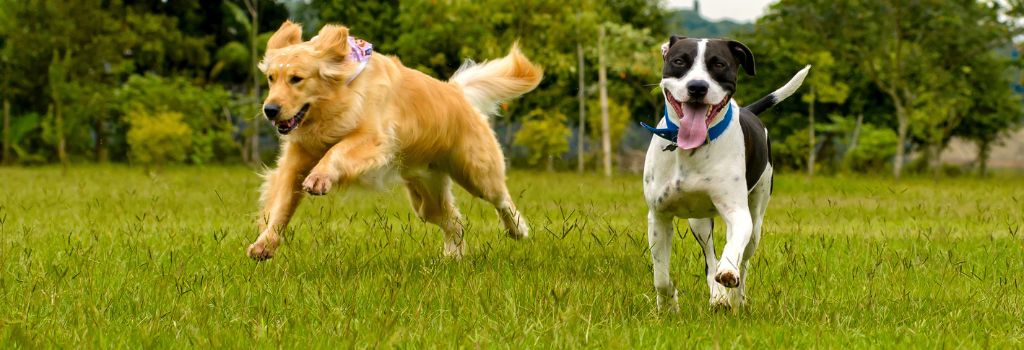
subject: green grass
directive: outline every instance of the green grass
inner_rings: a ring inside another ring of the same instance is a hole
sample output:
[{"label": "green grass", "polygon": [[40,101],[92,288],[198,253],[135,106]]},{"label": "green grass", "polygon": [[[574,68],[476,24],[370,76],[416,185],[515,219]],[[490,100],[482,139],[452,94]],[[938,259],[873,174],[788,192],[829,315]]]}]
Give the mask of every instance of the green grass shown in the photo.
[{"label": "green grass", "polygon": [[[801,176],[778,176],[761,244],[752,263],[748,307],[734,313],[710,309],[698,246],[684,230],[675,241],[672,275],[680,291],[680,314],[657,314],[646,242],[646,221],[638,175],[610,179],[569,174],[511,173],[510,186],[532,227],[531,239],[516,242],[503,235],[492,208],[459,190],[459,204],[468,220],[468,255],[458,262],[442,257],[441,231],[414,218],[400,189],[380,193],[353,191],[305,200],[294,219],[288,241],[271,262],[254,263],[243,252],[257,234],[253,223],[259,179],[250,169],[217,167],[169,169],[152,178],[138,169],[120,167],[82,167],[61,174],[60,168],[0,168],[0,344],[52,347],[334,347],[341,345],[424,347],[599,347],[624,348],[733,347],[1024,347],[1024,178],[903,180],[856,176],[807,180]],[[724,232],[718,224],[719,251]]]}]

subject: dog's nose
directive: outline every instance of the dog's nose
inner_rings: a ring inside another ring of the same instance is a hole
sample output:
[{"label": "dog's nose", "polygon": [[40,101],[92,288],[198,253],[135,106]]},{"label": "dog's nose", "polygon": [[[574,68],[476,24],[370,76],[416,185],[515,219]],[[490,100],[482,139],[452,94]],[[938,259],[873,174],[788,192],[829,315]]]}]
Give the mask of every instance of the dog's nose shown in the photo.
[{"label": "dog's nose", "polygon": [[705,81],[692,81],[687,84],[687,90],[691,98],[692,97],[702,97],[706,95],[709,88],[709,84]]},{"label": "dog's nose", "polygon": [[279,113],[281,109],[281,106],[276,104],[266,104],[268,105],[264,105],[263,110],[266,117],[271,120],[274,120]]}]

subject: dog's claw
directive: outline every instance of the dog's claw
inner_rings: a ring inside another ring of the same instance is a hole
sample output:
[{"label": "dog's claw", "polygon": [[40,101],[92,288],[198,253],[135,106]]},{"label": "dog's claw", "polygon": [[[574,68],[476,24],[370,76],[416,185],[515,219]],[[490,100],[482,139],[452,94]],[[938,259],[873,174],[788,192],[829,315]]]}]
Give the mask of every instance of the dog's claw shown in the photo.
[{"label": "dog's claw", "polygon": [[304,180],[302,185],[304,190],[311,195],[323,195],[328,193],[331,189],[333,180],[328,174],[320,172],[313,172]]},{"label": "dog's claw", "polygon": [[247,250],[247,255],[251,258],[257,261],[263,261],[271,259],[273,256],[273,250],[269,249],[261,242],[257,242],[250,245]]}]

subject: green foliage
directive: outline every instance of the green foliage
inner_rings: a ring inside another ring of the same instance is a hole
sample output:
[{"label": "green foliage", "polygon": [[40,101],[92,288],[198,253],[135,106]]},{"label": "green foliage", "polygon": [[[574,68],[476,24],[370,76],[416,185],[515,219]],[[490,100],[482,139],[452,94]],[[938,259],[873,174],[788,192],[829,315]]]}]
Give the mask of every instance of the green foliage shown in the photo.
[{"label": "green foliage", "polygon": [[803,61],[813,65],[812,73],[805,80],[804,85],[812,88],[803,93],[802,100],[806,103],[822,102],[823,103],[844,103],[850,93],[850,87],[845,82],[836,80],[835,76],[838,72],[836,70],[837,63],[831,53],[827,51],[815,51],[807,54],[798,54],[798,61]]},{"label": "green foliage", "polygon": [[[933,157],[952,135],[980,132],[993,136],[1022,114],[1022,104],[1012,102],[1010,84],[1005,78],[1014,70],[1004,55],[1012,37],[1022,29],[1018,24],[999,14],[1005,10],[1002,4],[989,2],[907,1],[882,0],[872,1],[783,0],[771,6],[765,16],[758,20],[756,30],[742,37],[758,57],[771,57],[767,60],[759,59],[758,79],[745,80],[739,94],[742,101],[751,101],[774,89],[801,66],[810,63],[815,65],[800,92],[802,105],[789,101],[775,108],[769,129],[775,139],[787,139],[806,126],[806,103],[816,100],[816,114],[865,115],[865,124],[891,128],[903,142],[892,143],[895,152],[910,143],[926,146]],[[965,120],[995,120],[995,128],[975,128],[984,124]],[[840,160],[848,157],[841,154],[827,154],[818,159]]]},{"label": "green foliage", "polygon": [[791,133],[781,140],[773,138],[772,151],[775,162],[774,165],[779,168],[805,168],[807,163],[806,155],[808,154],[809,144],[808,128],[798,129]]},{"label": "green foliage", "polygon": [[38,114],[33,113],[12,117],[10,134],[11,148],[18,159],[23,163],[42,163],[46,161],[45,157],[33,151],[31,135],[37,132],[42,127],[44,118]]},{"label": "green foliage", "polygon": [[891,128],[881,128],[871,124],[863,124],[857,144],[845,154],[844,165],[850,169],[855,171],[866,172],[880,172],[885,169],[889,159],[895,155],[895,149],[898,139],[896,134]]},{"label": "green foliage", "polygon": [[530,152],[528,163],[535,166],[542,161],[546,161],[546,167],[551,171],[553,164],[552,159],[568,151],[569,145],[568,139],[571,135],[571,130],[566,126],[567,118],[564,114],[557,112],[551,112],[538,109],[528,114],[520,130],[516,133],[514,143],[519,146],[527,148]]},{"label": "green foliage", "polygon": [[[631,123],[632,117],[628,108],[619,103],[615,100],[609,99],[608,103],[610,133],[613,150],[618,149],[618,144],[629,127],[634,127],[633,123]],[[587,102],[588,120],[588,124],[594,126],[587,130],[588,136],[593,140],[601,140],[600,104],[598,99],[592,98]]]},{"label": "green foliage", "polygon": [[131,159],[147,166],[154,165],[159,166],[169,163],[178,163],[186,160],[191,150],[192,130],[187,124],[183,122],[184,115],[177,112],[160,112],[153,114],[141,111],[128,113],[125,117],[130,127],[126,137],[131,150]]},{"label": "green foliage", "polygon": [[[241,1],[0,0],[0,92],[12,105],[12,116],[37,115],[18,124],[16,157],[23,162],[56,161],[60,144],[72,160],[127,160],[127,123],[123,116],[137,108],[149,113],[180,112],[195,135],[188,163],[227,162],[238,158],[240,138],[252,143],[260,97],[251,93],[263,86],[262,79],[253,80],[252,42],[259,58],[270,35],[286,17],[304,22],[307,39],[325,22],[349,25],[353,34],[373,42],[378,53],[398,55],[406,65],[445,80],[467,58],[479,61],[501,57],[516,40],[529,58],[546,69],[540,88],[505,105],[505,118],[495,120],[497,130],[512,130],[536,110],[567,116],[562,124],[577,126],[577,46],[584,48],[585,101],[594,100],[597,94],[597,40],[599,28],[605,28],[609,99],[613,102],[612,140],[619,141],[619,133],[661,111],[661,95],[648,93],[661,77],[658,45],[670,35],[737,37],[752,49],[758,61],[758,77],[741,76],[736,99],[746,104],[777,88],[806,63],[815,65],[799,95],[776,107],[765,117],[772,137],[783,145],[806,131],[808,103],[814,103],[815,115],[865,116],[864,125],[895,130],[905,141],[892,144],[936,151],[956,135],[976,141],[984,150],[1021,120],[1024,110],[1018,97],[1008,88],[1019,75],[1020,60],[1008,58],[1013,38],[1023,32],[1014,17],[1024,12],[1023,2],[852,0],[783,0],[771,6],[753,31],[751,25],[703,19],[697,11],[667,9],[655,0],[407,1],[289,1],[255,0],[258,20],[255,29],[248,10]],[[842,168],[851,156],[843,141],[850,133],[825,126],[821,128],[819,158],[826,169]],[[591,105],[585,121],[588,136],[600,130],[599,109]],[[510,147],[513,136],[501,140]],[[796,164],[783,157],[781,164]]]},{"label": "green foliage", "polygon": [[187,116],[183,121],[196,136],[195,154],[183,154],[194,163],[207,163],[213,161],[224,161],[234,159],[239,147],[233,138],[233,126],[226,117],[231,97],[225,90],[215,85],[204,87],[197,86],[182,77],[165,78],[153,75],[140,76],[136,75],[129,78],[127,82],[114,93],[121,104],[117,108],[126,116],[140,111],[144,114],[153,115],[169,112],[173,112]]}]

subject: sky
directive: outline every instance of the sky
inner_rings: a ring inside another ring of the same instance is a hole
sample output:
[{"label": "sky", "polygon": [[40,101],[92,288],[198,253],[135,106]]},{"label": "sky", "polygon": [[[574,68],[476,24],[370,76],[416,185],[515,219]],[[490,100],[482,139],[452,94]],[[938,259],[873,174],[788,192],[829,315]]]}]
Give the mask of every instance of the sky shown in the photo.
[{"label": "sky", "polygon": [[[752,22],[764,13],[769,4],[777,2],[777,0],[704,0],[700,1],[701,9],[701,15],[711,20],[729,19],[742,22]],[[666,0],[665,2],[669,8],[682,8],[693,9],[693,0]]]}]

